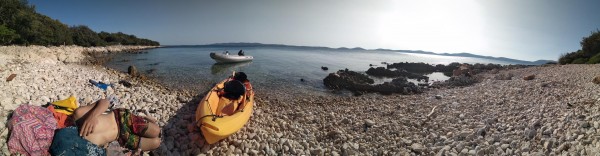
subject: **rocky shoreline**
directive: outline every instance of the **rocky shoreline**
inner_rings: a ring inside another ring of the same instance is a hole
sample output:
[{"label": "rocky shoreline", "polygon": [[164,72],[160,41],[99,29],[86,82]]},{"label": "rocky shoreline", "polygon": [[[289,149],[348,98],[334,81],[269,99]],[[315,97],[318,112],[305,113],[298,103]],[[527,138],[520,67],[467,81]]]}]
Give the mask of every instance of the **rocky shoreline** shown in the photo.
[{"label": "rocky shoreline", "polygon": [[[121,103],[120,107],[128,108],[157,118],[163,131],[163,141],[159,149],[144,154],[157,155],[592,155],[600,153],[600,93],[600,86],[591,81],[600,74],[600,65],[554,65],[484,72],[479,74],[481,81],[473,85],[453,88],[432,88],[420,94],[404,95],[384,95],[369,93],[359,96],[342,96],[310,91],[297,95],[291,95],[284,92],[273,92],[256,87],[257,104],[250,122],[239,132],[222,141],[212,145],[205,144],[202,137],[192,124],[197,103],[203,94],[195,96],[171,90],[149,81],[132,78],[128,74],[98,66],[79,64],[90,55],[83,52],[96,48],[66,47],[23,47],[9,46],[0,48],[0,148],[3,155],[9,155],[6,144],[8,132],[6,125],[8,114],[22,103],[38,105],[76,95],[83,105],[108,95],[116,95]],[[105,91],[88,83],[90,79],[115,84]],[[133,86],[129,88],[119,84],[120,79],[130,81]],[[115,52],[120,49],[98,48],[100,53]],[[11,81],[5,81],[11,74],[17,74]],[[531,75],[536,75],[530,80],[522,79]]]}]

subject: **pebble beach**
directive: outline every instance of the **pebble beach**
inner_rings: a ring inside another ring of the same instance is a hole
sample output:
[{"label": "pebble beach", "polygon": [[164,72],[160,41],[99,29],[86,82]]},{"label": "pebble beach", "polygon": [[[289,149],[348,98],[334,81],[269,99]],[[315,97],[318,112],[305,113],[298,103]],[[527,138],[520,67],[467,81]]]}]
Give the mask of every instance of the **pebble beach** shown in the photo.
[{"label": "pebble beach", "polygon": [[[256,103],[253,116],[243,129],[228,138],[212,145],[206,144],[193,123],[197,103],[204,95],[169,89],[151,80],[133,78],[128,74],[96,65],[88,65],[81,63],[90,59],[90,54],[138,50],[155,47],[122,46],[87,48],[72,46],[51,47],[35,46],[1,46],[0,51],[0,148],[2,155],[10,155],[6,143],[8,139],[7,115],[21,104],[41,105],[66,98],[72,95],[77,97],[82,106],[110,95],[116,95],[121,104],[117,107],[132,109],[140,114],[155,117],[162,129],[162,143],[159,148],[143,155],[599,155],[600,149],[600,85],[593,83],[593,79],[600,75],[600,65],[548,65],[498,71],[493,73],[480,73],[481,82],[464,87],[426,89],[422,94],[404,95],[383,95],[372,93],[356,96],[337,95],[315,91],[302,92],[281,90],[273,91],[256,87]],[[105,91],[90,84],[89,79],[114,84]],[[133,87],[126,87],[117,82],[124,80],[132,83]],[[497,75],[510,75],[513,77],[499,79]],[[528,75],[536,75],[532,80],[523,80]],[[12,80],[6,81],[11,74],[16,74]]]}]

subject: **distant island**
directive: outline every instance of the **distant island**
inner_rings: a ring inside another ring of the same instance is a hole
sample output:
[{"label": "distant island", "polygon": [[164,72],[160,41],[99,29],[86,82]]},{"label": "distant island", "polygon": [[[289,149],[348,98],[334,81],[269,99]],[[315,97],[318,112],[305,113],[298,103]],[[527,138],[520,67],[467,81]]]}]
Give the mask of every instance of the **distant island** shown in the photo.
[{"label": "distant island", "polygon": [[347,50],[366,51],[381,51],[398,52],[420,54],[436,55],[445,56],[451,56],[466,57],[488,59],[509,62],[517,64],[530,65],[539,65],[549,63],[553,63],[557,61],[552,60],[544,60],[528,61],[509,58],[503,57],[499,57],[485,56],[468,53],[437,53],[425,51],[417,50],[404,50],[378,49],[366,49],[359,47],[352,48],[348,48],[344,47],[336,48],[317,46],[300,46],[292,45],[274,44],[252,43],[241,43],[218,43],[202,45],[173,45],[168,47],[250,47],[273,48],[287,48],[292,49],[315,50],[342,50],[349,51]]}]

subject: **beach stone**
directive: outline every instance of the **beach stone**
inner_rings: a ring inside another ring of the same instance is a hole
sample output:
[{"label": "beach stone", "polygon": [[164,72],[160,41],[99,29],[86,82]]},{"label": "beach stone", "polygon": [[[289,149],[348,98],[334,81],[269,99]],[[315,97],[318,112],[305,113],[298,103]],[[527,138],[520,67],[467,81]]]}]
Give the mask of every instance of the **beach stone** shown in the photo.
[{"label": "beach stone", "polygon": [[535,75],[530,75],[523,77],[523,80],[531,80],[535,79]]},{"label": "beach stone", "polygon": [[523,152],[529,152],[530,150],[530,143],[528,142],[523,142],[521,145],[520,151],[521,150]]},{"label": "beach stone", "polygon": [[536,120],[538,119],[534,120],[533,121],[530,126],[530,128],[538,130],[536,129],[539,129],[541,127],[541,123],[540,120]]},{"label": "beach stone", "polygon": [[49,97],[45,96],[41,96],[40,99],[44,102],[50,102],[50,101]]},{"label": "beach stone", "polygon": [[11,155],[7,146],[6,146],[2,147],[2,149],[3,155],[7,156]]},{"label": "beach stone", "polygon": [[254,156],[259,155],[259,151],[253,149],[251,150],[250,151],[251,155],[256,155]]},{"label": "beach stone", "polygon": [[422,152],[426,151],[426,147],[425,147],[422,145],[418,143],[414,143],[410,146],[411,150],[412,150],[418,153],[422,153]]},{"label": "beach stone", "polygon": [[600,84],[600,76],[596,76],[593,80],[592,82],[595,84]]},{"label": "beach stone", "polygon": [[480,136],[485,137],[486,133],[486,129],[484,128],[479,128],[476,133],[479,137]]},{"label": "beach stone", "polygon": [[6,82],[9,82],[13,80],[17,75],[18,74],[11,74],[11,75],[7,77]]},{"label": "beach stone", "polygon": [[334,130],[332,131],[331,131],[326,135],[333,138],[337,138],[338,137],[342,134],[344,133],[340,130]]},{"label": "beach stone", "polygon": [[365,119],[364,121],[366,126],[371,127],[375,125],[377,123],[369,119]]},{"label": "beach stone", "polygon": [[476,155],[477,154],[475,150],[469,150],[468,153],[470,155]]},{"label": "beach stone", "polygon": [[316,148],[315,148],[311,150],[310,151],[311,154],[314,155],[322,155],[323,151],[324,150],[319,147],[318,147]]},{"label": "beach stone", "polygon": [[442,95],[435,95],[435,98],[438,99],[442,99]]},{"label": "beach stone", "polygon": [[344,124],[350,124],[351,123],[351,119],[347,118],[343,118],[345,119],[342,119],[341,123]]},{"label": "beach stone", "polygon": [[546,143],[545,141],[543,145],[544,149],[549,150],[553,149],[552,148],[553,142],[549,141],[546,141]]},{"label": "beach stone", "polygon": [[558,146],[557,151],[557,152],[561,153],[560,152],[568,150],[570,148],[570,144],[568,143],[562,143],[562,144]]},{"label": "beach stone", "polygon": [[184,103],[188,102],[187,98],[181,95],[180,94],[177,98],[177,99],[180,103]]},{"label": "beach stone", "polygon": [[534,138],[536,134],[536,131],[533,129],[528,129],[528,128],[524,131],[524,135],[526,139],[530,140]]},{"label": "beach stone", "polygon": [[129,66],[128,69],[128,73],[129,75],[134,77],[139,75],[138,72],[137,68],[134,66]]},{"label": "beach stone", "polygon": [[590,128],[591,126],[589,122],[585,121],[582,121],[580,122],[581,128]]},{"label": "beach stone", "polygon": [[505,150],[509,148],[511,146],[508,144],[503,144],[499,147],[501,147],[501,149]]}]

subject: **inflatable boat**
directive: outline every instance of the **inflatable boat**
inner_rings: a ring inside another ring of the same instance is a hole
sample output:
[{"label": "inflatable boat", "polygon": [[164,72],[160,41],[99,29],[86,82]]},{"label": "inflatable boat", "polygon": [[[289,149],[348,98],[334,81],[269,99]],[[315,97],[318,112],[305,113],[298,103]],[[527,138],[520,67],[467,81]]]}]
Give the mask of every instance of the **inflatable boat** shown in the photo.
[{"label": "inflatable boat", "polygon": [[233,55],[221,53],[210,53],[210,57],[219,63],[229,63],[242,62],[251,61],[253,60],[253,56],[245,56]]}]

